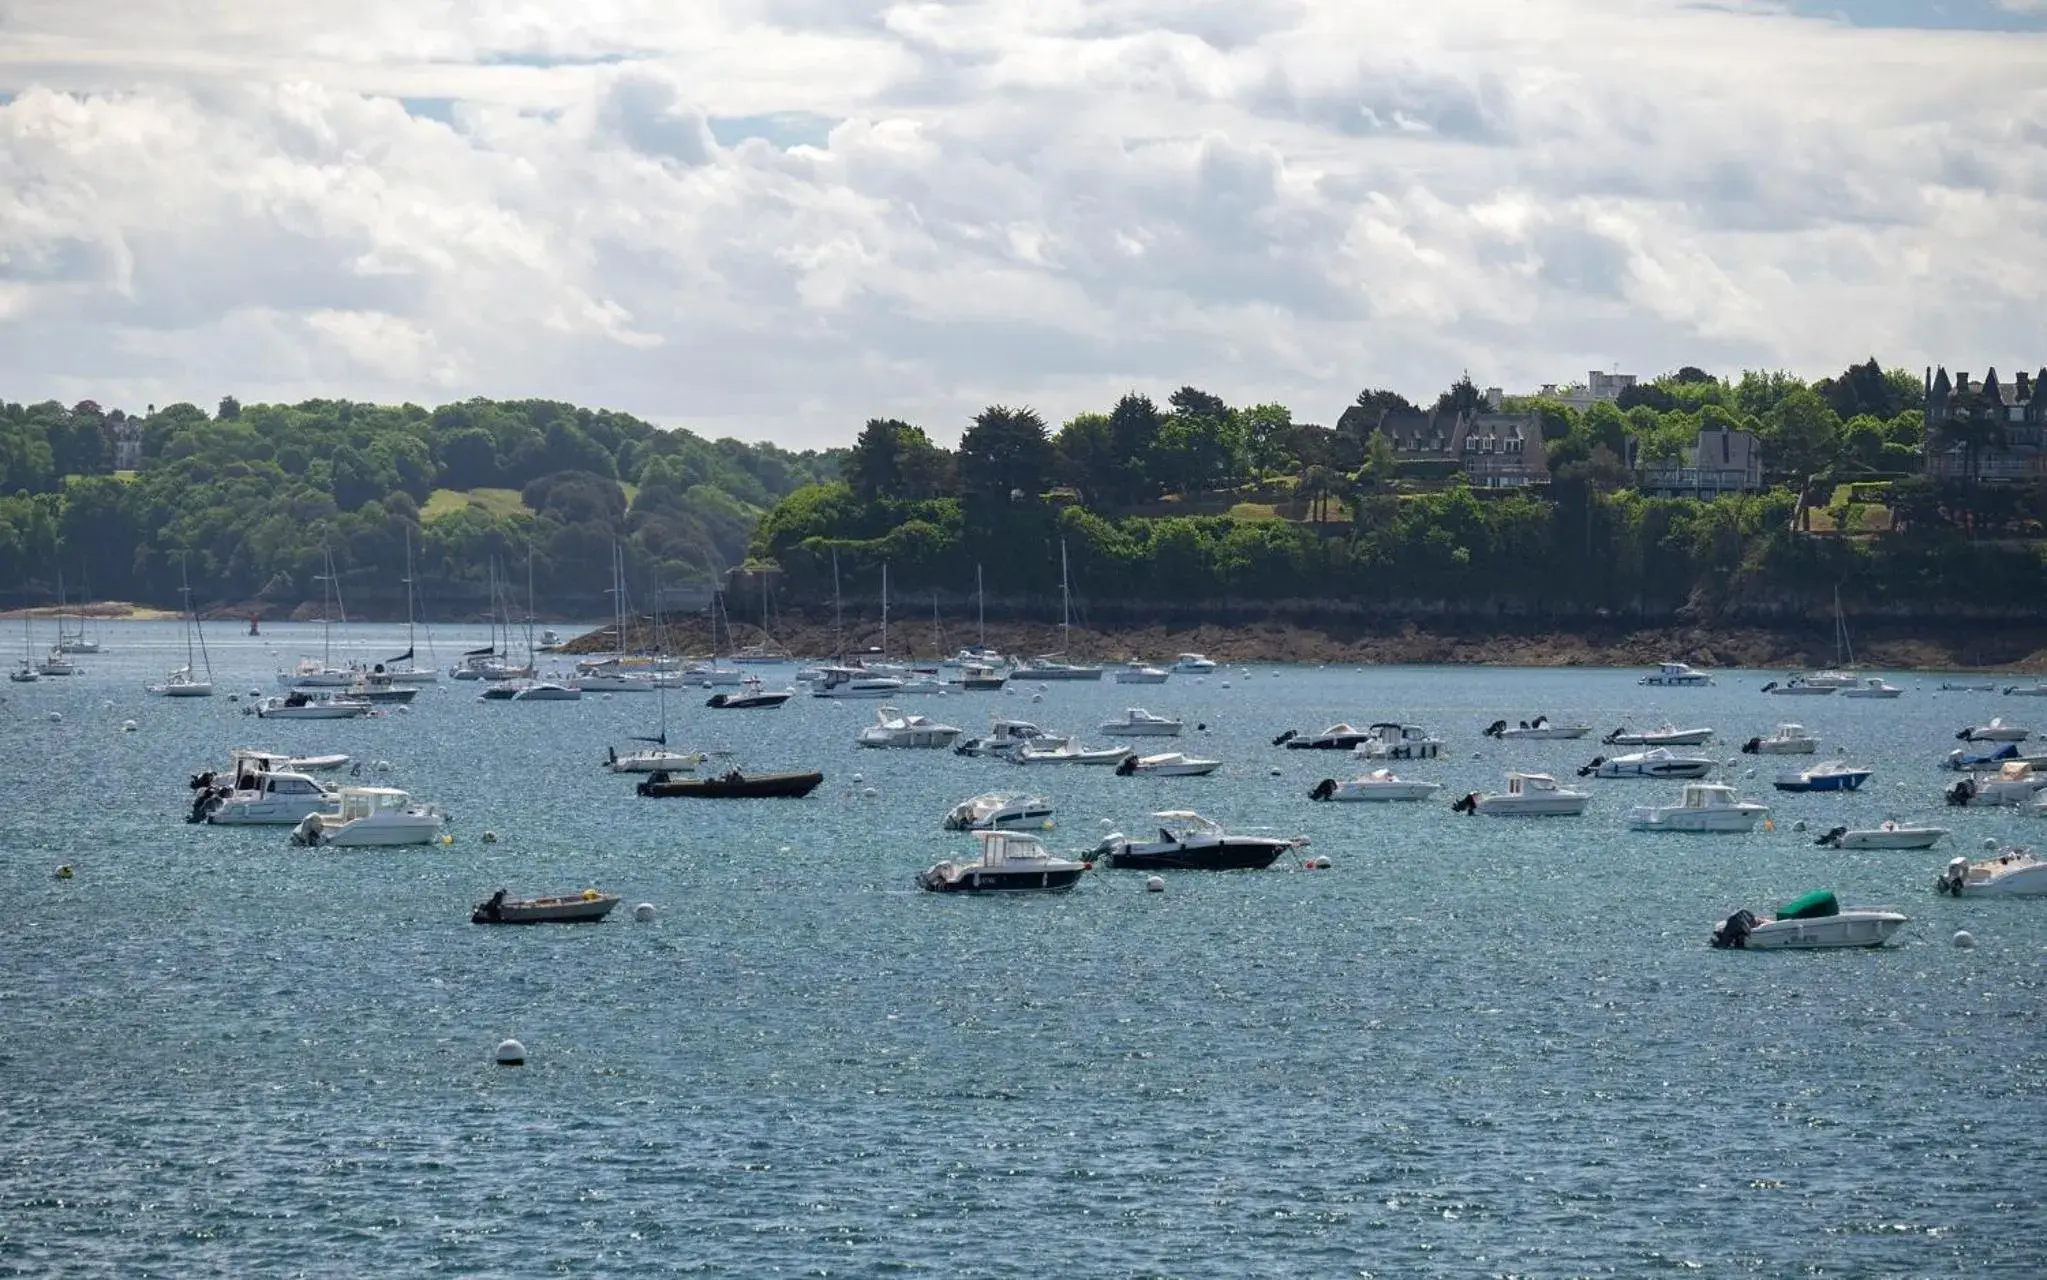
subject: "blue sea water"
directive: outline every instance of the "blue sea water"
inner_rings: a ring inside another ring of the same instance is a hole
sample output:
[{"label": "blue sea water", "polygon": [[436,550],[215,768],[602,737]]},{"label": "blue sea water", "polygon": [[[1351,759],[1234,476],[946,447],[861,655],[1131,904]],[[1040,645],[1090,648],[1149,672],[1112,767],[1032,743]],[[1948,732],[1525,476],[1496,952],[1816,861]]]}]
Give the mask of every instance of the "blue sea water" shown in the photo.
[{"label": "blue sea water", "polygon": [[[916,700],[914,708],[977,732],[993,710],[1084,733],[1133,703],[1207,725],[1178,742],[1228,762],[1210,779],[1143,779],[853,745],[873,706],[799,698],[775,712],[707,712],[701,692],[667,698],[670,738],[764,768],[819,766],[828,782],[806,801],[648,801],[598,766],[605,747],[656,729],[656,699],[630,694],[563,704],[480,704],[473,683],[428,688],[410,712],[364,722],[256,722],[234,701],[320,642],[317,627],[209,640],[223,696],[197,702],[145,698],[140,685],[183,658],[176,624],[111,624],[82,678],[0,689],[0,1274],[132,1277],[416,1274],[1106,1276],[2040,1275],[2047,1272],[2042,1031],[2047,904],[1935,898],[1940,865],[1986,840],[2047,843],[2040,818],[1941,806],[1953,731],[1999,714],[2047,729],[2047,702],[1937,691],[1938,677],[1903,674],[1897,702],[1763,697],[1764,673],[1725,672],[1710,690],[1642,689],[1634,672],[1416,668],[1237,668],[1156,688],[1100,684]],[[1775,807],[1775,829],[1740,838],[1627,833],[1626,806],[1676,794],[1677,783],[1601,781],[1585,818],[1520,823],[1452,814],[1447,800],[1525,766],[1571,775],[1609,727],[1669,720],[1715,727],[1717,755],[1789,718],[1877,772],[1857,795],[1777,795],[1767,779],[1793,761],[1738,757],[1725,776]],[[913,872],[967,846],[936,825],[958,798],[1005,787],[1044,791],[1061,807],[1055,845],[1079,849],[1162,808],[1193,807],[1232,826],[1306,835],[1334,870],[1174,876],[1159,895],[1134,874],[1097,871],[1068,896],[974,899],[917,893]],[[451,847],[377,851],[291,850],[282,830],[185,826],[186,778],[238,746],[345,751],[458,818]],[[1400,771],[1445,782],[1443,799],[1415,806],[1312,805],[1307,789],[1362,762],[1270,746],[1279,730],[1382,718],[1431,726],[1451,751]],[[1894,946],[1872,953],[1720,953],[1705,944],[1719,918],[1824,886],[1913,916]],[[658,905],[656,922],[522,930],[471,927],[469,906],[501,885],[518,895],[598,887]],[[1933,852],[1828,852],[1794,828],[1931,818],[1957,833]],[[1584,742],[1492,743],[1482,726],[1543,713],[1596,726]],[[356,627],[361,656],[402,650],[402,630]],[[494,1067],[494,1044],[521,1038],[528,1066]],[[439,632],[443,660],[469,637]]]}]

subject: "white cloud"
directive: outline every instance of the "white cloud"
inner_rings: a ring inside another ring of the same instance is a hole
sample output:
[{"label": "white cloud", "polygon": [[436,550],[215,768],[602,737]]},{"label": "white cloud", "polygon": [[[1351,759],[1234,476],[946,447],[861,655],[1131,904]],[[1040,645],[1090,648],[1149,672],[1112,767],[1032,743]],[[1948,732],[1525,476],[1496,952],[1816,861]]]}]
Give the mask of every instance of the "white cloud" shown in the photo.
[{"label": "white cloud", "polygon": [[1124,389],[1198,383],[1234,400],[1279,399],[1324,422],[1365,384],[1428,394],[1462,370],[1512,388],[1572,376],[1592,366],[1837,369],[1852,359],[2032,367],[2047,354],[2031,265],[2047,256],[2047,36],[1861,30],[1772,11],[1642,0],[1405,4],[1359,0],[980,0],[951,4],[842,0],[430,5],[384,0],[218,8],[135,0],[116,23],[67,0],[0,0],[0,188],[0,395],[129,403],[338,395],[435,401],[467,395],[547,395],[795,445],[841,443],[872,413],[904,415],[948,436],[984,402],[1032,402],[1053,416],[1104,405]]}]

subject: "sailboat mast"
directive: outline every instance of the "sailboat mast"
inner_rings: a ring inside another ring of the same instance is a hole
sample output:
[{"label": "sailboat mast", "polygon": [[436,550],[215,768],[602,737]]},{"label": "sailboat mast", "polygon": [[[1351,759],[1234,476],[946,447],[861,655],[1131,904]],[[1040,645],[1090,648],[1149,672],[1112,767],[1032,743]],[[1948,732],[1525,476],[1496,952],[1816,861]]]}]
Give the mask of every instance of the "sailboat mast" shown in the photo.
[{"label": "sailboat mast", "polygon": [[976,571],[977,624],[977,646],[984,650],[986,646],[985,631],[985,596],[982,571],[982,566],[977,562]]},{"label": "sailboat mast", "polygon": [[412,557],[409,528],[405,532],[405,548],[406,570],[404,581],[406,594],[408,619],[407,623],[408,651],[415,649],[414,632],[415,626],[413,606]]},{"label": "sailboat mast", "polygon": [[940,623],[939,594],[935,588],[933,594],[933,623],[934,659],[943,658],[943,643]]},{"label": "sailboat mast", "polygon": [[835,547],[832,552],[832,569],[834,589],[834,657],[842,660],[844,655],[841,598],[838,557]]},{"label": "sailboat mast", "polygon": [[881,657],[885,662],[888,657],[888,564],[885,560],[882,565],[881,582]]},{"label": "sailboat mast", "polygon": [[184,599],[187,625],[185,629],[185,637],[187,644],[187,674],[192,675],[193,651],[193,633],[196,623],[196,617],[193,607],[187,560],[181,555],[181,594]]},{"label": "sailboat mast", "polygon": [[1070,591],[1067,543],[1062,538],[1061,547],[1062,569],[1062,603],[1061,648],[1062,654],[1068,653],[1070,646]]}]

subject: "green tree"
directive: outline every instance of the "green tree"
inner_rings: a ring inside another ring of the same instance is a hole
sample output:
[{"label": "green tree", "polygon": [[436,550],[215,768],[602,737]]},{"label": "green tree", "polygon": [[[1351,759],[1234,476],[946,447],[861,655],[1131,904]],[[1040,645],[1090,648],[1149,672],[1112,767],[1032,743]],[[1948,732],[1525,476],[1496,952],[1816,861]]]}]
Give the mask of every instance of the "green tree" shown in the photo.
[{"label": "green tree", "polygon": [[1107,414],[1082,412],[1064,424],[1055,439],[1060,478],[1079,493],[1084,504],[1098,506],[1120,483],[1121,462],[1114,448],[1112,425]]},{"label": "green tree", "polygon": [[962,437],[957,456],[961,488],[1003,504],[1015,500],[1038,501],[1053,469],[1054,453],[1045,422],[1033,409],[995,405],[983,410]]},{"label": "green tree", "polygon": [[1839,451],[1841,422],[1812,389],[1800,386],[1785,395],[1764,417],[1763,443],[1765,463],[1778,473],[1796,477],[1806,477],[1832,464]]}]

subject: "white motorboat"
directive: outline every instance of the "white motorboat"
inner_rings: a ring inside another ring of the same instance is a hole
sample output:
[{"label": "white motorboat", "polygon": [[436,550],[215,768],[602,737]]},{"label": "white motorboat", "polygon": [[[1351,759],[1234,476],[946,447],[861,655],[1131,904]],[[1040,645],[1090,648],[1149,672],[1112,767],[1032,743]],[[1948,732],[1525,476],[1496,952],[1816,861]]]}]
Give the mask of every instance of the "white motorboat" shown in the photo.
[{"label": "white motorboat", "polygon": [[1937,688],[1944,692],[1996,692],[1996,685],[1989,681],[1959,681],[1951,680],[1942,682]]},{"label": "white motorboat", "polygon": [[1844,686],[1830,682],[1822,682],[1813,677],[1803,676],[1792,676],[1783,681],[1771,681],[1762,686],[1762,692],[1776,696],[1823,696],[1836,694]]},{"label": "white motorboat", "polygon": [[1656,670],[1640,678],[1639,685],[1654,687],[1698,687],[1712,685],[1714,681],[1711,675],[1681,662],[1666,662],[1658,665]]},{"label": "white motorboat", "polygon": [[946,682],[929,675],[919,674],[909,674],[899,677],[903,683],[897,691],[897,695],[943,695],[948,691]]},{"label": "white motorboat", "polygon": [[1977,754],[1969,754],[1960,749],[1953,750],[1943,759],[1942,767],[1951,771],[1966,772],[1996,772],[2012,761],[2024,761],[2036,769],[2047,770],[2047,755],[2024,755],[2016,743],[2005,743],[1996,750]]},{"label": "white motorboat", "polygon": [[1854,829],[1844,826],[1836,826],[1816,839],[1815,845],[1846,850],[1916,850],[1929,848],[1949,834],[1948,829],[1902,823],[1887,819],[1874,828]]},{"label": "white motorboat", "polygon": [[2047,682],[2036,682],[2030,685],[2016,685],[2007,687],[2002,691],[2005,696],[2042,697],[2047,697]]},{"label": "white motorboat", "polygon": [[933,892],[1045,892],[1071,889],[1090,864],[1052,855],[1038,837],[1014,831],[979,831],[973,833],[981,848],[980,856],[970,859],[944,860],[918,875],[920,887]]},{"label": "white motorboat", "polygon": [[1056,745],[1036,742],[1028,743],[1008,757],[1016,763],[1026,765],[1053,764],[1076,764],[1114,767],[1134,753],[1128,747],[1086,748],[1075,739],[1060,739]]},{"label": "white motorboat", "polygon": [[1647,731],[1636,731],[1625,728],[1617,728],[1602,737],[1601,742],[1606,745],[1626,745],[1650,747],[1701,746],[1712,739],[1714,731],[1710,728],[1679,729],[1667,722],[1658,728]]},{"label": "white motorboat", "polygon": [[555,652],[561,648],[564,642],[557,632],[552,629],[542,629],[536,651],[545,652]]},{"label": "white motorboat", "polygon": [[226,769],[203,772],[192,777],[191,785],[195,790],[211,787],[217,779],[230,781],[261,772],[313,773],[337,770],[348,765],[352,757],[343,753],[298,756],[250,749],[233,749],[230,753],[230,763]]},{"label": "white motorboat", "polygon": [[2047,774],[2035,770],[2027,760],[2006,761],[1996,773],[1969,777],[1957,782],[1944,793],[1945,802],[1954,807],[2013,807],[2031,803],[2038,792],[2047,787]]},{"label": "white motorboat", "polygon": [[1797,723],[1780,723],[1770,734],[1752,738],[1740,748],[1744,754],[1813,754],[1822,740]]},{"label": "white motorboat", "polygon": [[630,671],[614,664],[580,674],[572,682],[582,693],[656,693],[655,673],[644,671]]},{"label": "white motorboat", "polygon": [[515,701],[572,701],[581,699],[583,693],[576,685],[547,680],[526,682],[513,693],[510,700]]},{"label": "white motorboat", "polygon": [[1122,718],[1104,722],[1097,728],[1104,734],[1114,736],[1177,736],[1182,732],[1183,723],[1176,719],[1155,714],[1144,708],[1127,708]]},{"label": "white motorboat", "polygon": [[1609,757],[1596,757],[1579,770],[1579,777],[1596,776],[1602,778],[1695,779],[1705,777],[1714,767],[1716,762],[1708,757],[1696,755],[1681,755],[1661,746],[1637,752]]},{"label": "white motorboat", "polygon": [[1022,661],[1013,674],[1016,679],[1047,681],[1098,681],[1104,672],[1102,667],[1067,662],[1059,655],[1042,655]]},{"label": "white motorboat", "polygon": [[980,666],[1002,669],[1007,665],[1007,659],[1002,653],[984,645],[976,645],[962,648],[949,658],[941,662],[941,667],[960,668]]},{"label": "white motorboat", "polygon": [[1973,861],[1959,856],[1950,861],[1936,883],[1935,891],[1956,897],[1973,896],[2030,896],[2047,895],[2047,862],[2024,846],[2012,846],[1993,857]]},{"label": "white motorboat", "polygon": [[1955,735],[1957,740],[1970,741],[2023,742],[2031,736],[2030,730],[2005,723],[2002,717],[1993,717],[1987,724],[1966,728]]},{"label": "white motorboat", "polygon": [[1901,913],[1884,907],[1841,907],[1832,891],[1820,891],[1805,895],[1782,907],[1775,916],[1759,917],[1744,909],[1734,913],[1713,930],[1710,941],[1715,949],[1825,949],[1881,947],[1909,918]]},{"label": "white motorboat", "polygon": [[941,824],[946,830],[1047,830],[1054,826],[1054,807],[1050,801],[1039,796],[1016,793],[985,793],[963,801],[948,812]]},{"label": "white motorboat", "polygon": [[1576,816],[1583,813],[1591,798],[1590,794],[1563,787],[1550,774],[1511,772],[1507,774],[1507,792],[1495,794],[1472,793],[1452,805],[1453,811],[1494,816],[1540,817],[1545,816]]},{"label": "white motorboat", "polygon": [[1567,725],[1554,725],[1544,716],[1538,715],[1533,721],[1523,721],[1511,727],[1505,719],[1497,720],[1483,731],[1483,735],[1505,741],[1522,740],[1567,740],[1581,738],[1590,732],[1590,726],[1585,724]]},{"label": "white motorboat", "polygon": [[940,749],[952,746],[963,731],[958,727],[940,723],[920,714],[905,713],[894,707],[884,706],[877,710],[876,723],[861,730],[856,739],[861,746],[875,748],[921,748]]},{"label": "white motorboat", "polygon": [[433,805],[414,803],[408,793],[398,789],[374,787],[342,787],[337,808],[310,813],[296,825],[289,840],[296,846],[385,847],[436,843],[446,827],[446,817]]},{"label": "white motorboat", "polygon": [[1436,758],[1442,753],[1443,742],[1420,726],[1382,722],[1370,726],[1367,739],[1353,748],[1353,754],[1361,758],[1379,760],[1407,760]]},{"label": "white motorboat", "polygon": [[1115,832],[1106,837],[1091,855],[1112,867],[1128,870],[1255,870],[1267,868],[1279,855],[1308,843],[1304,837],[1287,838],[1233,835],[1217,823],[1193,811],[1165,811],[1151,815],[1158,824],[1156,840],[1133,840]]},{"label": "white motorboat", "polygon": [[1431,797],[1441,789],[1441,783],[1404,779],[1387,769],[1379,769],[1356,778],[1341,782],[1332,778],[1324,778],[1308,793],[1311,800],[1341,802],[1391,802],[1420,801]]},{"label": "white motorboat", "polygon": [[215,825],[296,825],[311,813],[333,809],[340,795],[305,774],[288,771],[253,771],[238,775],[230,782],[199,789],[187,820]]},{"label": "white motorboat", "polygon": [[1175,674],[1188,674],[1205,675],[1215,671],[1217,663],[1200,653],[1188,652],[1177,655],[1170,668]]},{"label": "white motorboat", "polygon": [[1904,690],[1900,687],[1889,684],[1879,677],[1872,677],[1840,688],[1841,696],[1851,698],[1893,699],[1899,697]]},{"label": "white motorboat", "polygon": [[1636,806],[1629,811],[1627,822],[1630,829],[1641,831],[1673,831],[1693,833],[1746,833],[1752,831],[1756,823],[1768,817],[1771,809],[1766,805],[1740,800],[1731,786],[1695,782],[1685,785],[1679,804],[1669,806]]},{"label": "white motorboat", "polygon": [[1139,774],[1162,776],[1206,776],[1220,767],[1221,760],[1191,757],[1179,752],[1168,752],[1150,755],[1126,757],[1115,769],[1118,774],[1124,776]]},{"label": "white motorboat", "polygon": [[811,691],[813,697],[847,699],[880,699],[894,696],[903,690],[905,681],[891,676],[877,675],[862,668],[841,666],[827,666],[820,669],[819,678],[813,680]]},{"label": "white motorboat", "polygon": [[993,664],[979,663],[967,663],[958,667],[956,683],[965,692],[990,692],[1002,690],[1009,678],[1009,672],[1004,668]]},{"label": "white motorboat", "polygon": [[1171,674],[1168,670],[1139,663],[1133,663],[1115,670],[1114,681],[1120,684],[1165,684]]},{"label": "white motorboat", "polygon": [[357,675],[356,670],[350,667],[327,665],[317,658],[301,659],[292,669],[278,671],[275,678],[279,685],[288,688],[344,688],[353,683]]},{"label": "white motorboat", "polygon": [[1816,687],[1825,687],[1829,686],[1840,689],[1852,687],[1862,682],[1864,678],[1849,670],[1831,668],[1816,672],[1796,673],[1791,677]]},{"label": "white motorboat", "polygon": [[1048,747],[1069,741],[1065,735],[1052,734],[1032,723],[1020,720],[993,718],[989,734],[959,743],[954,749],[956,754],[971,756],[1009,757],[1028,743]]},{"label": "white motorboat", "polygon": [[708,661],[695,662],[685,666],[679,674],[681,683],[708,688],[739,686],[747,679],[747,673],[734,666],[721,666],[713,659]]},{"label": "white motorboat", "polygon": [[358,718],[370,715],[374,708],[368,700],[330,696],[322,697],[295,688],[287,694],[260,699],[255,705],[254,714],[262,718],[289,719],[343,719]]},{"label": "white motorboat", "polygon": [[1302,734],[1296,730],[1289,729],[1275,738],[1272,744],[1294,750],[1335,750],[1352,751],[1375,736],[1370,730],[1357,728],[1340,721],[1318,734]]}]

